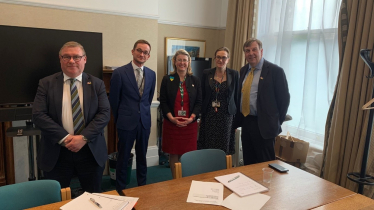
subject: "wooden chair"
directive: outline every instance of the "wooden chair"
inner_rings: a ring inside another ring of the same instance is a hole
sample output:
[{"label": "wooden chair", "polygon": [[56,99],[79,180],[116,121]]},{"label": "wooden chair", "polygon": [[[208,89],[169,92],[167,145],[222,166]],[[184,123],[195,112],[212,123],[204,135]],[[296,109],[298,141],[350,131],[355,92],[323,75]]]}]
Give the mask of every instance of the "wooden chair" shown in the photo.
[{"label": "wooden chair", "polygon": [[66,187],[68,188],[62,188],[60,192],[61,194],[61,201],[68,200],[72,199],[71,198],[71,191],[70,187]]},{"label": "wooden chair", "polygon": [[205,149],[203,150],[197,150],[186,153],[181,156],[180,162],[175,163],[175,171],[176,179],[179,178],[214,171],[225,169],[232,168],[232,155],[226,155],[222,150],[216,149]]},{"label": "wooden chair", "polygon": [[24,209],[38,206],[57,202],[68,199],[71,199],[71,191],[69,187],[62,189],[58,181],[52,180],[34,180],[36,181],[31,181],[20,183],[15,184],[7,185],[0,187],[0,210],[15,209]]}]

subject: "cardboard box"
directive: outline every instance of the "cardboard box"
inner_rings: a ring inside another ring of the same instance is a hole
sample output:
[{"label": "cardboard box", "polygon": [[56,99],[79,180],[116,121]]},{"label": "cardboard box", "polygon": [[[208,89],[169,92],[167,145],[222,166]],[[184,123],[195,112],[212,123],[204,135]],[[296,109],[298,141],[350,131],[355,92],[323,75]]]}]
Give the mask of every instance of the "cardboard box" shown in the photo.
[{"label": "cardboard box", "polygon": [[293,166],[304,170],[305,168],[305,167],[304,163],[298,162],[289,162],[281,158],[277,157],[276,158],[276,159],[281,160],[281,161],[291,165]]},{"label": "cardboard box", "polygon": [[306,142],[297,138],[296,138],[289,136],[288,137],[283,135],[280,135],[276,137],[275,142],[275,153],[277,157],[288,162],[296,162],[305,163],[309,147],[309,142]]}]

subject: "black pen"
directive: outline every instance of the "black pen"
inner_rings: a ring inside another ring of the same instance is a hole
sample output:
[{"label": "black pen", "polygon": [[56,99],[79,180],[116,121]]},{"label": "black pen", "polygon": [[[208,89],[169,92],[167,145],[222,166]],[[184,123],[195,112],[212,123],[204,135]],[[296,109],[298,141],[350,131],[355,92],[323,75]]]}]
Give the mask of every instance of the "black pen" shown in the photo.
[{"label": "black pen", "polygon": [[102,207],[99,203],[94,200],[96,199],[90,198],[90,201],[94,203],[94,204],[100,208],[102,208]]}]

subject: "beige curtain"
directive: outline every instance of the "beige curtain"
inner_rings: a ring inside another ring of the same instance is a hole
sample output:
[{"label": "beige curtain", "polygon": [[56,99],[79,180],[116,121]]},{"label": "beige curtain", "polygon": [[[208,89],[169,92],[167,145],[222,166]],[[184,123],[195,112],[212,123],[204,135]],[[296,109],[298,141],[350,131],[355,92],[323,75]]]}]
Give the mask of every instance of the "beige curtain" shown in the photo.
[{"label": "beige curtain", "polygon": [[242,48],[244,42],[255,35],[255,27],[254,22],[256,21],[255,8],[258,4],[256,4],[256,0],[229,0],[228,6],[227,17],[226,29],[225,34],[225,46],[229,48],[231,52],[231,58],[228,66],[233,69],[238,70],[245,64],[245,60],[244,55]]},{"label": "beige curtain", "polygon": [[[374,41],[374,19],[373,10],[374,6],[372,0],[342,0],[339,23],[339,56],[340,62],[338,79],[333,100],[331,104],[328,116],[327,115],[323,162],[321,176],[325,179],[352,190],[357,190],[358,185],[346,178],[347,173],[352,172],[359,172],[361,168],[361,164],[365,141],[369,111],[364,111],[360,108],[371,98],[374,79],[369,79],[365,77],[369,74],[369,69],[364,63],[359,54],[360,49],[372,49]],[[373,154],[370,159],[370,164],[373,164]]]}]

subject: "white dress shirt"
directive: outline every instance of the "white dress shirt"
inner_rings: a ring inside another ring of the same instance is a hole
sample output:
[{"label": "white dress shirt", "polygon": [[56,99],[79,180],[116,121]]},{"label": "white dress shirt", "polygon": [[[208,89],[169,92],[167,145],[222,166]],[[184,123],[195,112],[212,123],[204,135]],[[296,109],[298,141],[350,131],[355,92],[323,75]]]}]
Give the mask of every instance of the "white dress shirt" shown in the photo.
[{"label": "white dress shirt", "polygon": [[[72,111],[71,99],[70,86],[70,77],[69,77],[64,73],[63,72],[64,78],[63,90],[62,107],[62,123],[64,128],[69,134],[74,135],[74,129]],[[82,78],[82,74],[80,74],[80,75],[76,77],[77,81],[75,81],[78,92],[81,107],[83,114],[83,95]],[[58,143],[60,144],[64,141],[67,136],[66,136]]]}]

